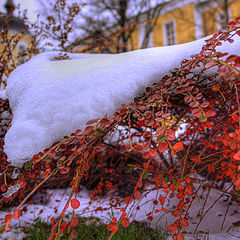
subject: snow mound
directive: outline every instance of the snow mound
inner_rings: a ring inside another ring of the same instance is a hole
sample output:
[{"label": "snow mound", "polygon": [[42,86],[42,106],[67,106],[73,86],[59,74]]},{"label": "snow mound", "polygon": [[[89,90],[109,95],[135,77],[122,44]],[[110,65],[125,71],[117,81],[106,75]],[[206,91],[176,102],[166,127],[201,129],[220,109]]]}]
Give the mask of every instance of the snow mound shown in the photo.
[{"label": "snow mound", "polygon": [[[172,69],[178,67],[181,60],[187,58],[191,55],[199,52],[205,43],[205,39],[201,39],[194,42],[178,45],[140,50],[115,55],[99,54],[68,54],[70,59],[62,60],[55,60],[59,56],[59,52],[47,52],[34,57],[26,63],[20,66],[12,73],[7,82],[7,94],[13,114],[12,124],[5,137],[5,146],[4,150],[8,157],[8,161],[14,165],[20,167],[34,155],[48,147],[55,142],[61,140],[64,136],[69,135],[77,129],[83,129],[87,121],[94,118],[102,117],[106,114],[111,115],[121,104],[125,104],[130,102],[150,84],[158,81]],[[240,47],[238,38],[233,45],[229,48],[229,43],[225,43],[219,49],[228,53],[230,49],[233,53],[239,52]]]}]

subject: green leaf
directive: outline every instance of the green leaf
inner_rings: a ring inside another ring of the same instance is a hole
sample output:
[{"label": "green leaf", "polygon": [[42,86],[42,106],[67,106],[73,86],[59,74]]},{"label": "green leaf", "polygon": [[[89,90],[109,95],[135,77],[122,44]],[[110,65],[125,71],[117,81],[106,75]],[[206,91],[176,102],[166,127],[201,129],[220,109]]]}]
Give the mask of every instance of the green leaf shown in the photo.
[{"label": "green leaf", "polygon": [[125,172],[127,173],[131,173],[133,171],[134,167],[131,166],[127,166]]},{"label": "green leaf", "polygon": [[96,134],[101,135],[102,135],[103,131],[101,128],[97,128],[95,131]]},{"label": "green leaf", "polygon": [[32,162],[26,162],[24,166],[25,170],[27,170],[31,168],[32,166]]},{"label": "green leaf", "polygon": [[207,117],[205,116],[200,116],[199,120],[201,121],[199,122],[206,122],[207,121]]},{"label": "green leaf", "polygon": [[147,179],[149,176],[149,172],[148,171],[144,171],[143,178],[143,179]]},{"label": "green leaf", "polygon": [[158,142],[160,142],[165,141],[163,140],[167,137],[164,135],[162,135],[157,138]]}]

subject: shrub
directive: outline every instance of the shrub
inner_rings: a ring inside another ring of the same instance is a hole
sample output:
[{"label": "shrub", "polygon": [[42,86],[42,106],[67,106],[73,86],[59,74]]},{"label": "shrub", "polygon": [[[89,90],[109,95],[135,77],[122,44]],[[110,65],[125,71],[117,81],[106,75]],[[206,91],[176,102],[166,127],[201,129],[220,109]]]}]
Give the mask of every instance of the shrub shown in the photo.
[{"label": "shrub", "polygon": [[[71,177],[72,192],[58,221],[52,220],[51,239],[55,239],[64,229],[65,224],[63,217],[70,203],[73,209],[79,208],[79,201],[73,197],[84,179],[94,179],[94,168],[101,165],[105,156],[118,162],[123,162],[130,157],[135,156],[141,156],[139,161],[129,165],[127,171],[135,171],[137,177],[134,181],[135,185],[120,207],[121,215],[120,219],[113,218],[107,229],[112,232],[110,239],[118,229],[119,224],[126,228],[129,224],[128,211],[131,201],[138,201],[146,190],[146,187],[152,184],[152,190],[164,188],[164,195],[156,196],[152,203],[159,207],[146,215],[150,221],[157,215],[167,211],[165,201],[168,196],[172,199],[175,195],[178,200],[177,209],[171,214],[177,219],[166,227],[168,231],[173,234],[173,239],[184,239],[183,233],[187,231],[189,211],[201,186],[212,188],[219,182],[223,184],[229,183],[227,187],[216,201],[226,193],[230,195],[233,200],[239,203],[240,187],[240,148],[239,111],[240,56],[217,52],[216,47],[221,45],[223,41],[233,43],[232,37],[236,35],[240,36],[240,17],[234,22],[230,22],[229,29],[214,35],[208,40],[200,53],[183,60],[180,67],[164,77],[157,83],[146,89],[146,93],[127,105],[123,105],[116,111],[112,117],[90,120],[85,129],[76,131],[62,141],[54,144],[43,152],[34,156],[31,162],[26,163],[23,169],[18,169],[19,173],[17,179],[13,177],[15,169],[6,162],[6,158],[1,159],[1,192],[4,197],[0,200],[1,204],[11,202],[15,198],[22,198],[26,193],[30,192],[12,214],[6,215],[6,230],[10,229],[11,218],[18,219],[23,205],[31,195],[53,179],[58,179],[65,176]],[[117,131],[122,128],[126,128],[127,135],[119,131],[119,140],[114,144],[113,149],[106,147],[105,139],[108,134]],[[115,189],[114,176],[110,176],[110,181],[101,181],[97,183],[96,193],[104,188],[110,190]],[[110,164],[116,176],[120,173],[118,169],[118,164],[113,164],[111,159]],[[182,127],[186,128],[182,134],[176,135],[176,131]],[[75,231],[76,224],[70,225],[68,232]],[[208,210],[199,221],[196,230],[203,219]],[[73,224],[75,217],[73,210],[72,219]],[[199,180],[198,175],[203,176],[203,180]],[[32,186],[31,192],[28,186]],[[194,187],[197,183],[198,187]]]}]

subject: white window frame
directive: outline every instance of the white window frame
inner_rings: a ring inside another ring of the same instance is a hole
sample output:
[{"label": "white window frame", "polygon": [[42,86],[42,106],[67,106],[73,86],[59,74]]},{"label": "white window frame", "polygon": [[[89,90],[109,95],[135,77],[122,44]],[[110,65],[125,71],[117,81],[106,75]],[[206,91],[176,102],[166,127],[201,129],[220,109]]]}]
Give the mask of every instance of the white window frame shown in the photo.
[{"label": "white window frame", "polygon": [[[141,48],[143,43],[144,38],[146,33],[146,26],[147,28],[146,24],[151,24],[151,22],[145,22],[147,23],[140,24],[139,27],[139,48]],[[147,47],[148,48],[154,47],[153,46],[153,30],[152,30],[149,36]]]},{"label": "white window frame", "polygon": [[[164,45],[166,46],[173,45],[177,44],[176,32],[176,28],[175,19],[172,19],[163,23],[163,27],[164,41]],[[172,44],[168,44],[168,39],[166,26],[170,23],[174,24],[173,25],[173,32],[174,36],[173,37],[174,43]]]},{"label": "white window frame", "polygon": [[17,50],[18,60],[17,58],[18,64],[22,64],[22,63],[26,62],[27,58],[27,56],[21,56],[19,55],[21,50],[21,48],[23,48],[22,50],[27,53],[28,45],[28,43],[26,41],[22,40],[18,42],[17,46]]}]

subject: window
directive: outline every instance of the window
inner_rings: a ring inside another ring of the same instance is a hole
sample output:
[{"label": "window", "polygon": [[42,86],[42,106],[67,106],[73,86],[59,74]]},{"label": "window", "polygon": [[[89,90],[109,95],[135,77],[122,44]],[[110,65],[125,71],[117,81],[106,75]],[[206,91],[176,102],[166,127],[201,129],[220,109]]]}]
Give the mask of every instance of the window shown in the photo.
[{"label": "window", "polygon": [[165,23],[164,24],[164,44],[167,45],[172,45],[176,44],[176,37],[175,28],[175,24],[174,20],[170,20],[172,21],[169,21]]},{"label": "window", "polygon": [[147,22],[145,23],[140,25],[139,28],[139,44],[140,48],[148,48],[153,47],[153,36],[152,31],[153,27],[151,23],[152,22]]},{"label": "window", "polygon": [[26,62],[28,58],[27,53],[27,43],[24,41],[20,41],[18,44],[18,54],[17,52],[18,58],[18,63],[19,65],[24,63]]}]

